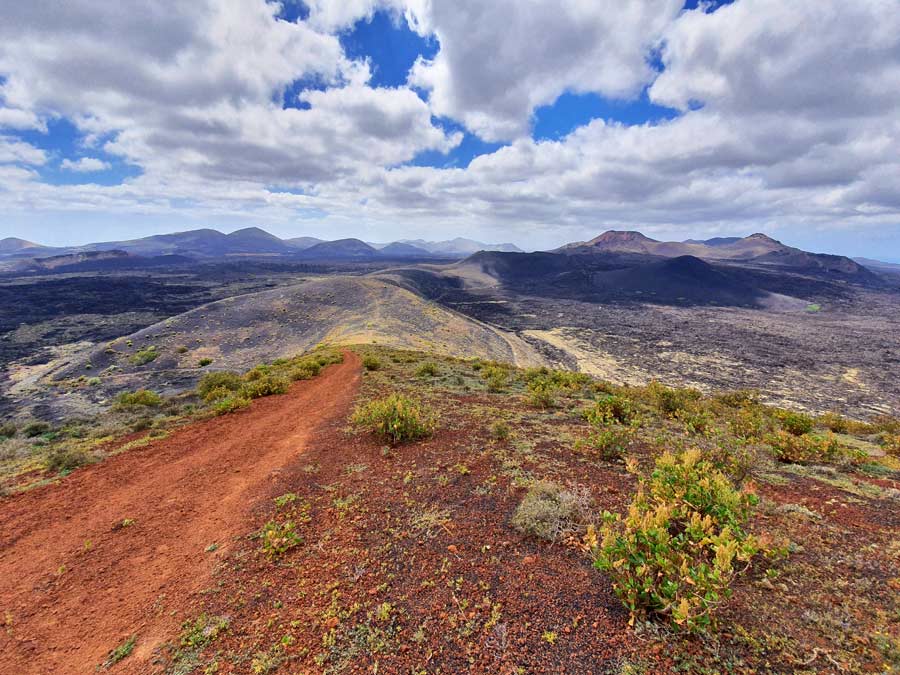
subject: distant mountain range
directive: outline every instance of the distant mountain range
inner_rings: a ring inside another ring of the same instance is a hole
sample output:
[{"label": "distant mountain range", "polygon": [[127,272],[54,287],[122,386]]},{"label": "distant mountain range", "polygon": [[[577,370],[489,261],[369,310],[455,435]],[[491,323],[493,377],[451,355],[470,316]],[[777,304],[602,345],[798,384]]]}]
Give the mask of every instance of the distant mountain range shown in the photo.
[{"label": "distant mountain range", "polygon": [[327,241],[312,237],[281,239],[259,228],[252,227],[225,234],[213,229],[201,229],[170,234],[157,235],[131,240],[94,243],[75,247],[49,247],[17,238],[0,239],[0,260],[29,260],[65,256],[82,256],[86,254],[116,251],[120,256],[134,256],[145,258],[172,256],[200,259],[220,258],[238,256],[287,256],[298,259],[336,260],[433,259],[460,259],[480,250],[519,251],[513,244],[486,244],[472,240],[459,238],[449,241],[406,240],[384,244],[369,244],[357,239],[346,239]]}]

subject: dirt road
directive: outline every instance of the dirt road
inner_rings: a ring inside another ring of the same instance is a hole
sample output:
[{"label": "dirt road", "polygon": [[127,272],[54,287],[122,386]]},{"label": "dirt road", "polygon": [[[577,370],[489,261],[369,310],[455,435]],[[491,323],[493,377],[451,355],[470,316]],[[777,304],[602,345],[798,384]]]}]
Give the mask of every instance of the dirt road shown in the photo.
[{"label": "dirt road", "polygon": [[145,448],[130,451],[78,472],[58,484],[0,500],[0,658],[2,675],[61,675],[94,673],[110,651],[134,633],[141,635],[133,654],[115,672],[146,672],[147,660],[164,637],[177,633],[179,618],[173,616],[181,598],[211,585],[211,571],[237,538],[251,530],[253,506],[270,497],[277,474],[304,451],[317,428],[346,414],[360,382],[359,357],[347,352],[343,363],[327,368],[317,379],[297,383],[288,394],[257,400],[249,410],[191,425]]}]

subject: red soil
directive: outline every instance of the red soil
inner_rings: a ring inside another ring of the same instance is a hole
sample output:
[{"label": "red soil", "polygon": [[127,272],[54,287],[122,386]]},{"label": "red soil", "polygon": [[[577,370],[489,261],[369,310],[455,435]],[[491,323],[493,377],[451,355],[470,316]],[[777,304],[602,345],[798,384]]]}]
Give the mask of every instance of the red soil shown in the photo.
[{"label": "red soil", "polygon": [[[253,507],[268,497],[280,471],[305,451],[315,429],[346,414],[360,383],[360,357],[346,351],[343,363],[327,368],[320,377],[295,384],[288,394],[257,400],[250,410],[194,424],[142,449],[130,451],[76,473],[57,484],[4,499],[0,504],[0,610],[5,629],[0,632],[0,674],[94,673],[110,651],[134,633],[142,635],[133,656],[118,666],[117,673],[138,669],[165,638],[179,631],[173,610],[187,597],[208,585],[213,567],[254,526]],[[206,550],[213,542],[220,546],[214,553]],[[125,518],[134,522],[123,528]]]}]

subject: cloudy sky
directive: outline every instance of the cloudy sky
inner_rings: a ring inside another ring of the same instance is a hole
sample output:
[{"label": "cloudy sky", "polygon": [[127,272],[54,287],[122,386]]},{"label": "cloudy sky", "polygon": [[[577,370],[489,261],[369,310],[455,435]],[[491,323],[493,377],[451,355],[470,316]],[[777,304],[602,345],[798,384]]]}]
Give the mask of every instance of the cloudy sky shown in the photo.
[{"label": "cloudy sky", "polygon": [[727,3],[669,0],[294,0],[135,0],[125,3],[96,0],[31,0],[0,5],[0,236],[19,236],[49,244],[73,244],[209,226],[227,231],[255,224],[281,236],[359,237],[369,240],[460,235],[539,248],[590,237],[606,229],[639,229],[653,237],[680,238],[764,232],[805,248],[900,260],[900,7],[897,0],[737,0]]}]

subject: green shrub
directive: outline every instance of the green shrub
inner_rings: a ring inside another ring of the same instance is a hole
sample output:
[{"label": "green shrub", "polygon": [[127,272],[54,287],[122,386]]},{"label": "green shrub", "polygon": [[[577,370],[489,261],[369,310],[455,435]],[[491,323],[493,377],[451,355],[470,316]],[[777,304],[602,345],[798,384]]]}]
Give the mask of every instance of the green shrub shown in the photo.
[{"label": "green shrub", "polygon": [[900,435],[900,419],[891,415],[883,414],[872,416],[870,424],[876,432],[879,431],[891,434]]},{"label": "green shrub", "polygon": [[759,542],[744,531],[744,525],[757,501],[754,495],[735,490],[725,476],[702,458],[699,450],[689,450],[676,456],[668,453],[660,457],[652,474],[640,480],[639,489],[626,516],[605,513],[599,536],[589,530],[586,542],[593,553],[595,566],[612,576],[614,590],[634,619],[661,617],[686,630],[703,631],[712,625],[714,611],[731,594],[730,585],[740,571],[761,548]]},{"label": "green shrub", "polygon": [[63,447],[59,447],[51,451],[47,456],[45,462],[45,466],[48,471],[56,473],[67,473],[72,471],[91,462],[91,457],[86,451],[79,449],[68,449]]},{"label": "green shrub", "polygon": [[498,365],[491,365],[481,369],[481,377],[485,380],[488,391],[495,393],[501,392],[505,390],[509,383],[509,369]]},{"label": "green shrub", "polygon": [[848,420],[839,414],[834,412],[828,412],[819,416],[816,421],[820,425],[835,433],[846,433],[849,429]]},{"label": "green shrub", "polygon": [[440,374],[440,370],[437,364],[433,362],[425,362],[417,369],[416,374],[417,377],[435,377]]},{"label": "green shrub", "polygon": [[131,654],[135,646],[137,637],[133,635],[128,638],[120,645],[109,652],[106,659],[102,665],[103,668],[108,669]]},{"label": "green shrub", "polygon": [[239,391],[243,384],[243,381],[238,373],[230,372],[214,372],[203,375],[197,386],[197,393],[200,397],[209,400],[213,400],[209,398],[212,392],[219,392],[223,391],[234,392]]},{"label": "green shrub", "polygon": [[200,368],[203,368],[213,363],[213,359],[207,357],[199,360],[198,364]]},{"label": "green shrub", "polygon": [[559,388],[550,379],[545,377],[533,379],[528,381],[526,386],[527,390],[527,399],[530,405],[546,409],[554,407],[556,403],[556,394]]},{"label": "green shrub", "polygon": [[189,348],[186,346],[179,346],[175,351],[179,354],[184,354],[188,352]]},{"label": "green shrub", "polygon": [[760,395],[758,391],[746,389],[740,389],[738,390],[729,391],[716,395],[715,400],[726,406],[736,408],[758,405],[760,401]]},{"label": "green shrub", "polygon": [[883,448],[886,453],[894,457],[900,457],[900,435],[887,435],[883,441]]},{"label": "green shrub", "polygon": [[511,520],[512,526],[521,533],[549,541],[558,541],[568,536],[579,534],[584,531],[593,518],[593,502],[590,491],[586,488],[575,487],[568,489],[549,481],[538,481],[532,485],[523,499],[516,509]]},{"label": "green shrub", "polygon": [[22,430],[22,435],[27,438],[35,438],[50,432],[51,428],[50,424],[38,421],[27,424]]},{"label": "green shrub", "polygon": [[381,361],[374,356],[368,355],[363,358],[362,363],[365,369],[369,371],[375,371],[379,370],[382,366]]},{"label": "green shrub", "polygon": [[680,409],[675,412],[674,418],[680,422],[688,433],[698,435],[706,434],[712,426],[713,418],[709,412],[696,405],[691,405]]},{"label": "green shrub", "polygon": [[435,428],[434,414],[419,403],[399,394],[393,394],[384,398],[378,399],[357,407],[352,416],[352,422],[359,426],[367,427],[377,435],[395,445],[403,442],[416,440],[430,436]]},{"label": "green shrub", "polygon": [[588,422],[595,426],[604,426],[615,423],[622,424],[631,424],[635,419],[634,407],[631,401],[625,397],[611,394],[600,397],[591,408],[584,411],[583,415]]},{"label": "green shrub", "polygon": [[492,438],[498,441],[505,441],[510,438],[511,432],[509,425],[504,421],[501,420],[494,423],[491,427],[490,432]]},{"label": "green shrub", "polygon": [[758,408],[749,406],[740,408],[737,412],[728,422],[729,431],[738,438],[746,440],[757,440],[761,439],[767,430],[767,426],[766,419]]},{"label": "green shrub", "polygon": [[145,365],[156,360],[160,356],[155,346],[150,346],[137,352],[130,358],[130,362],[135,365],[140,366]]},{"label": "green shrub", "polygon": [[577,440],[575,446],[576,451],[597,456],[601,459],[611,461],[623,458],[626,454],[634,434],[635,428],[617,424],[613,424],[605,427],[595,427],[584,437]]},{"label": "green shrub", "polygon": [[144,389],[133,392],[127,392],[120,394],[116,400],[117,407],[124,409],[139,407],[156,407],[162,404],[162,398],[154,392]]},{"label": "green shrub", "polygon": [[702,395],[699,391],[690,388],[682,389],[676,389],[667,387],[659,383],[655,382],[648,385],[647,390],[656,408],[665,415],[672,417],[676,412],[685,408],[691,403],[700,399]]},{"label": "green shrub", "polygon": [[232,394],[215,402],[212,408],[213,412],[218,416],[227,414],[249,407],[251,403],[250,399],[237,394]]},{"label": "green shrub", "polygon": [[289,388],[289,380],[285,378],[272,375],[265,375],[244,383],[240,391],[241,396],[245,398],[254,399],[275,395],[285,394]]},{"label": "green shrub", "polygon": [[150,429],[153,425],[153,420],[149,417],[141,417],[131,424],[131,430],[134,432],[139,432],[144,431]]},{"label": "green shrub", "polygon": [[302,539],[296,531],[295,525],[292,520],[281,523],[273,521],[269,521],[263,528],[260,534],[262,540],[261,549],[271,558],[278,557],[302,543]]},{"label": "green shrub", "polygon": [[764,440],[772,449],[774,456],[781,462],[800,464],[823,462],[831,462],[841,458],[844,454],[839,443],[832,433],[825,435],[806,434],[798,435],[783,430],[779,430],[766,436]]},{"label": "green shrub", "polygon": [[813,418],[805,414],[786,410],[776,410],[775,415],[784,430],[796,436],[800,436],[808,433],[812,431],[814,424]]},{"label": "green shrub", "polygon": [[3,440],[15,437],[17,430],[17,426],[13,423],[5,423],[0,426],[0,440]]},{"label": "green shrub", "polygon": [[304,360],[295,365],[290,371],[289,376],[292,381],[307,380],[316,377],[321,371],[322,366],[317,361],[309,360]]}]

